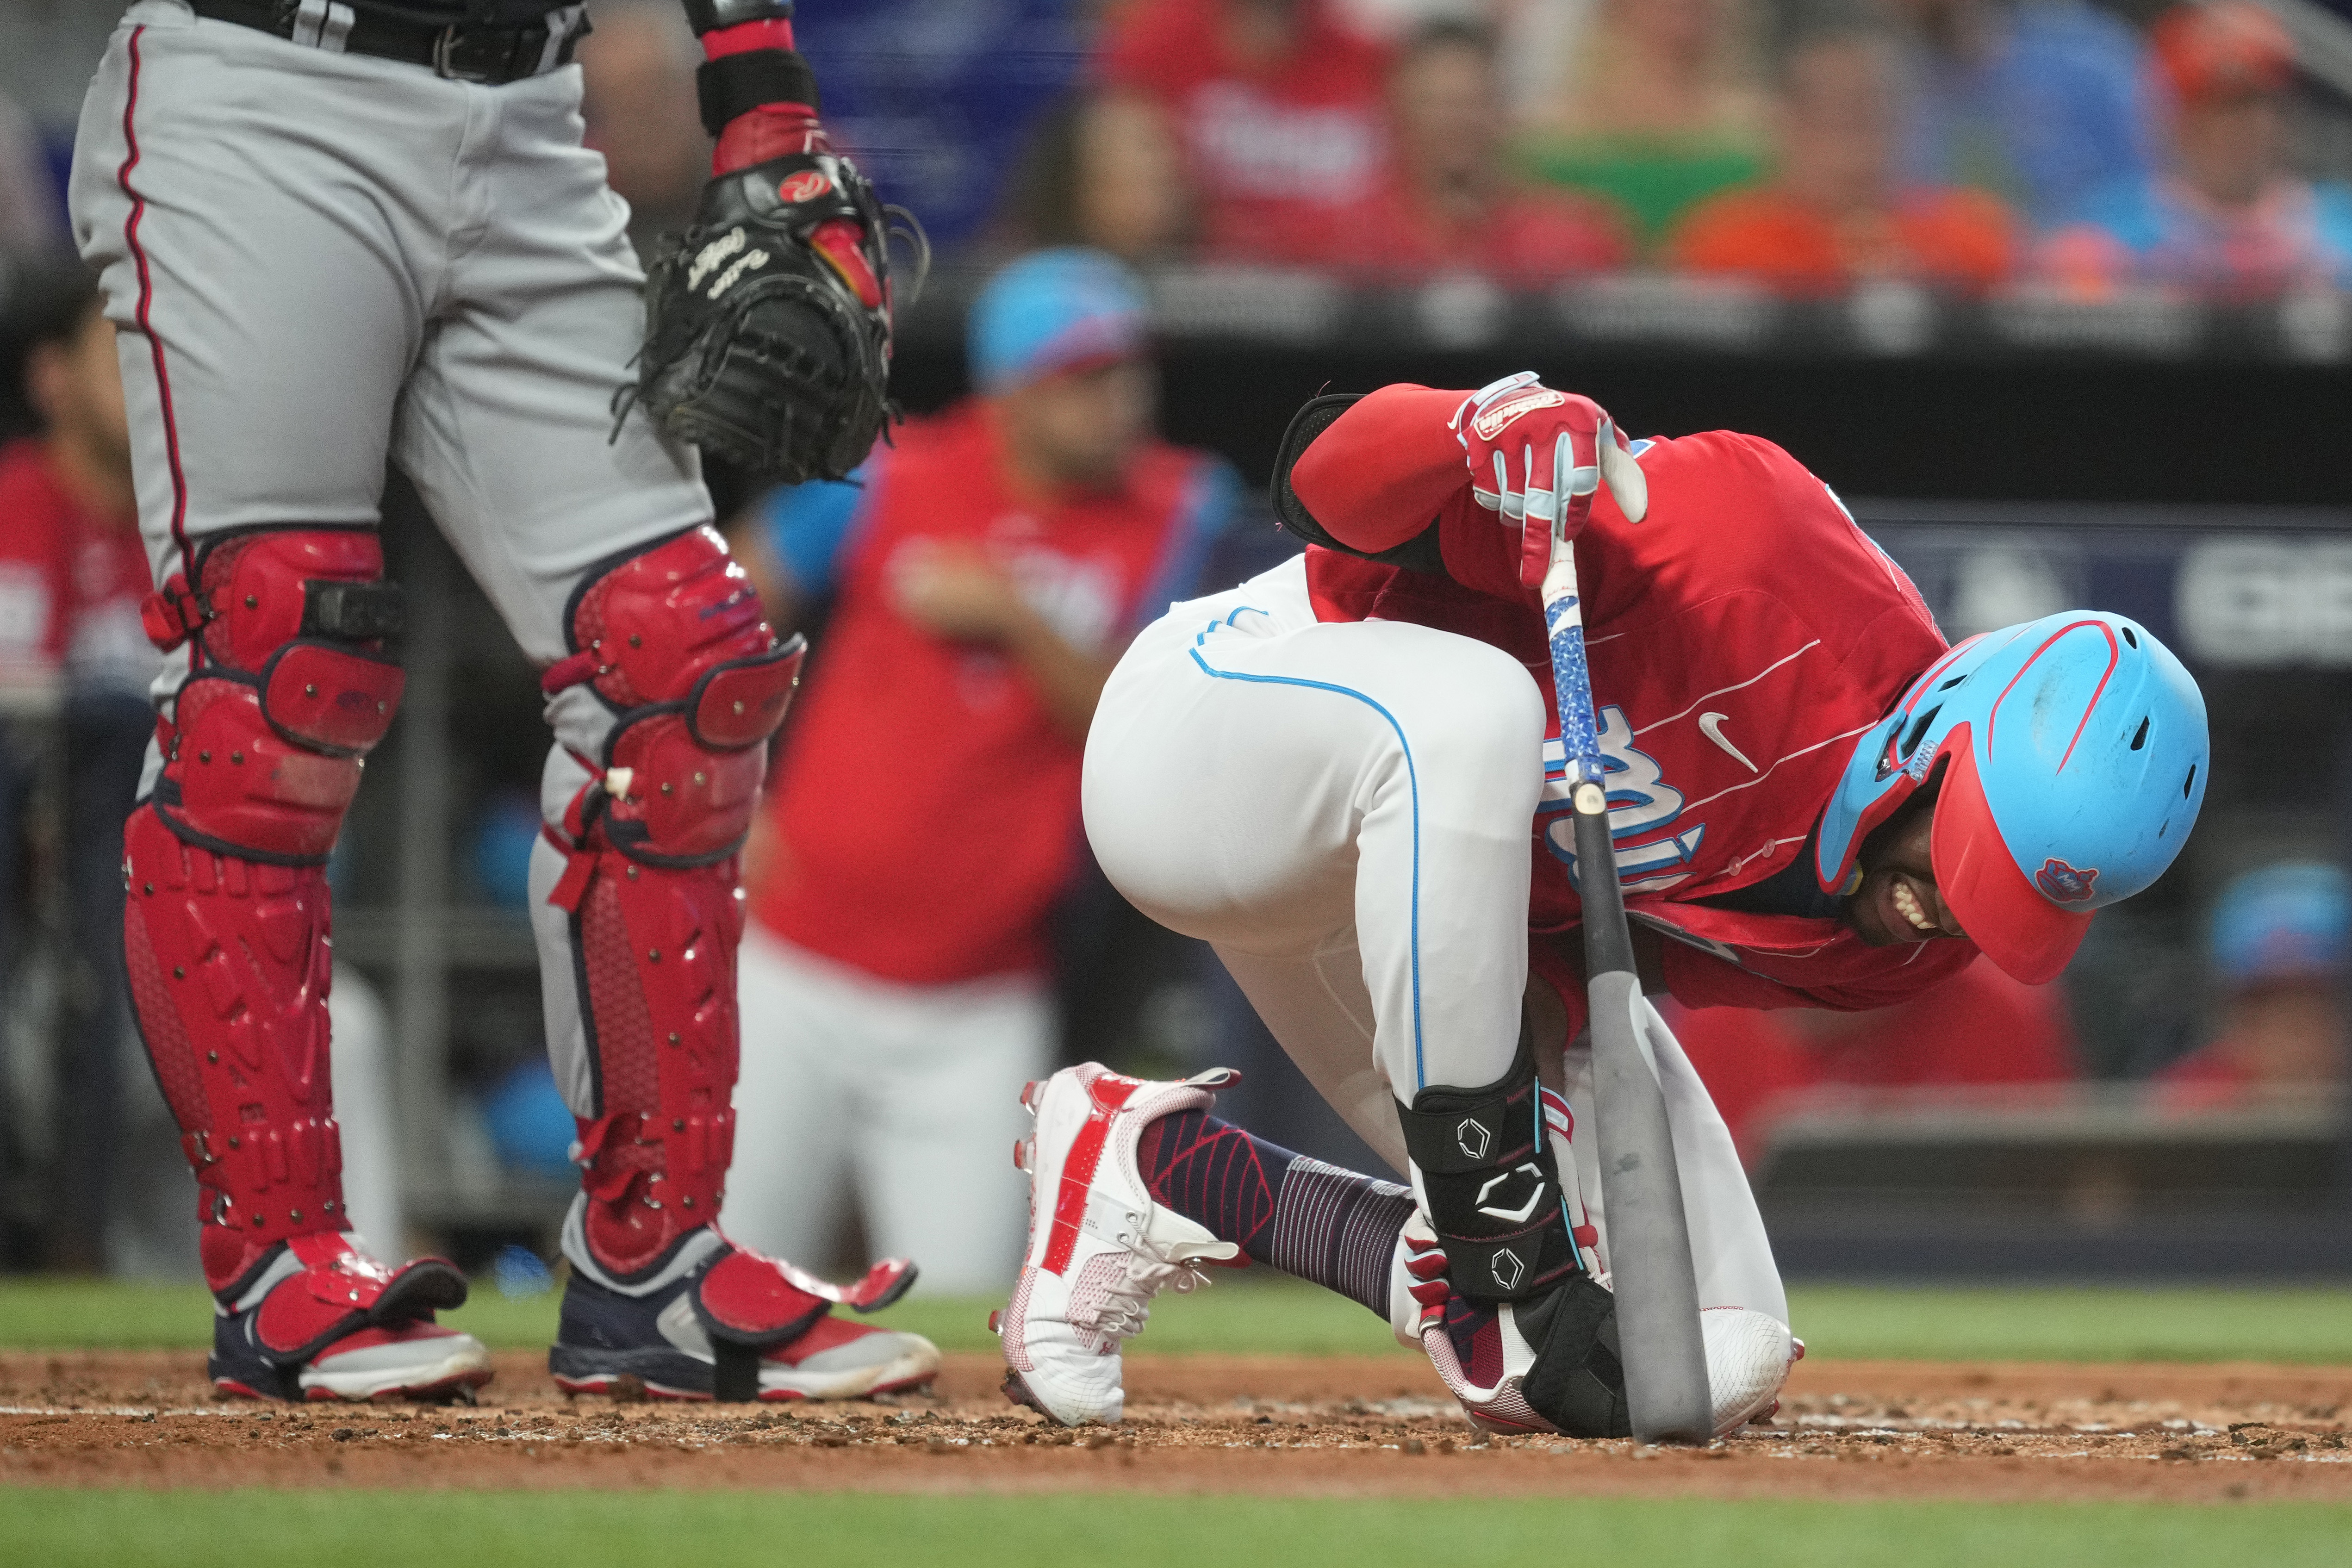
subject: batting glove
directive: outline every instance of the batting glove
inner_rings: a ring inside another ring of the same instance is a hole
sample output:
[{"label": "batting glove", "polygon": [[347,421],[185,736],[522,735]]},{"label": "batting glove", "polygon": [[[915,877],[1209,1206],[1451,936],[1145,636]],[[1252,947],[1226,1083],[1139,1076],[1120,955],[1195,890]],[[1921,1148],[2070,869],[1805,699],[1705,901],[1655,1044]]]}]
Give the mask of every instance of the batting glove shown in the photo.
[{"label": "batting glove", "polygon": [[1538,588],[1549,565],[1554,539],[1573,540],[1588,521],[1593,495],[1603,482],[1628,521],[1639,522],[1647,514],[1646,479],[1606,411],[1589,398],[1545,387],[1531,370],[1497,380],[1465,398],[1449,424],[1465,451],[1475,501],[1521,533],[1519,578],[1525,587]]}]

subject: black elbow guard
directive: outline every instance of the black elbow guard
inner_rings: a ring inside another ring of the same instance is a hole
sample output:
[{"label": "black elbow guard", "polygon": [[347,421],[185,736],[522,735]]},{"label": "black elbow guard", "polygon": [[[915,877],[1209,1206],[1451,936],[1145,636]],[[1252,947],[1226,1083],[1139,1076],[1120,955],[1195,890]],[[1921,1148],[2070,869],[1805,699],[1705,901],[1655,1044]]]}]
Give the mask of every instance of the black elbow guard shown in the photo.
[{"label": "black elbow guard", "polygon": [[1346,554],[1436,576],[1446,575],[1439,546],[1438,526],[1434,519],[1418,536],[1386,550],[1370,553],[1342,543],[1312,514],[1292,487],[1291,478],[1296,463],[1308,446],[1364,395],[1357,394],[1324,394],[1307,401],[1292,418],[1281,440],[1270,486],[1270,502],[1281,528],[1302,541]]}]

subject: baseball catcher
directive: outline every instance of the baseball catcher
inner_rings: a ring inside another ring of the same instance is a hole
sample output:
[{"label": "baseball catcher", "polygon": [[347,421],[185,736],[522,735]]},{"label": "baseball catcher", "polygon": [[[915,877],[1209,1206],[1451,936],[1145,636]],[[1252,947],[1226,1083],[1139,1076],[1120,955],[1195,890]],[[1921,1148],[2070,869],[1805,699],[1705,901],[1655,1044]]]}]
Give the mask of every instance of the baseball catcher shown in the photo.
[{"label": "baseball catcher", "polygon": [[[2100,907],[2141,891],[2170,864],[2195,822],[2208,778],[2205,707],[2183,666],[2138,625],[2105,612],[2069,611],[1948,647],[1914,587],[1815,477],[1770,442],[1728,432],[1624,443],[1595,403],[1519,374],[1472,394],[1405,385],[1309,403],[1282,445],[1274,500],[1306,554],[1223,594],[1176,605],[1133,644],[1108,683],[1087,743],[1083,806],[1092,847],[1116,886],[1158,921],[1210,942],[1301,1071],[1409,1185],[1345,1172],[1269,1144],[1212,1114],[1222,1068],[1181,1083],[1135,1081],[1085,1064],[1030,1087],[1032,1236],[1002,1331],[1010,1395],[1070,1424],[1120,1415],[1120,1343],[1142,1327],[1154,1291],[1197,1283],[1199,1265],[1248,1257],[1351,1296],[1424,1350],[1474,1422],[1500,1431],[1627,1432],[1608,1223],[1588,1127],[1592,1091],[1580,946],[1580,878],[1612,874],[1622,886],[1644,984],[1696,1006],[1874,1008],[1916,995],[1981,957],[2029,984],[2055,977]],[[1670,1035],[1654,1036],[1690,1234],[1717,1433],[1769,1411],[1800,1348],[1758,1213],[1722,1121]],[[1614,866],[1577,864],[1537,584],[1557,517],[1577,530],[1584,622],[1607,776]]]},{"label": "baseball catcher", "polygon": [[552,730],[530,888],[551,1058],[577,1122],[582,1185],[562,1233],[572,1270],[551,1365],[563,1387],[731,1399],[852,1396],[928,1379],[938,1360],[928,1342],[829,1317],[835,1301],[870,1309],[904,1289],[912,1266],[889,1262],[847,1290],[731,1244],[714,1227],[730,1158],[738,1041],[734,960],[741,922],[735,860],[801,661],[800,639],[779,642],[713,529],[695,441],[787,476],[840,473],[862,458],[880,425],[890,305],[877,206],[855,168],[829,150],[784,0],[687,0],[701,45],[700,110],[719,145],[702,223],[658,277],[635,406],[625,397],[647,318],[620,205],[580,134],[582,7],[519,0],[137,0],[116,32],[85,103],[70,192],[77,231],[119,329],[142,525],[156,583],[144,624],[165,659],[144,784],[125,830],[126,956],[136,1018],[198,1184],[203,1266],[217,1301],[211,1376],[227,1393],[294,1400],[450,1394],[489,1378],[483,1347],[434,1321],[466,1288],[446,1261],[383,1264],[347,1226],[327,1048],[331,893],[325,866],[365,763],[399,707],[402,603],[375,534],[384,462],[400,465],[525,652],[536,661]]}]

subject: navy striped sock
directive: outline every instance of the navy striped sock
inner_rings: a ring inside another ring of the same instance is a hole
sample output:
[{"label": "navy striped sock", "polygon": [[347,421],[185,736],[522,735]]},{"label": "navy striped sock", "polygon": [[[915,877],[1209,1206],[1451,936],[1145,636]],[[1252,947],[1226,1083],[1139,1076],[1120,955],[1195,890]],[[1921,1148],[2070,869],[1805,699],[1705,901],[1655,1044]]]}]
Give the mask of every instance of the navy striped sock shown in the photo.
[{"label": "navy striped sock", "polygon": [[1388,1316],[1391,1265],[1398,1237],[1414,1209],[1408,1189],[1296,1154],[1197,1110],[1176,1112],[1151,1122],[1139,1140],[1138,1163],[1153,1199],[1241,1247],[1247,1257],[1347,1296],[1384,1318]]}]

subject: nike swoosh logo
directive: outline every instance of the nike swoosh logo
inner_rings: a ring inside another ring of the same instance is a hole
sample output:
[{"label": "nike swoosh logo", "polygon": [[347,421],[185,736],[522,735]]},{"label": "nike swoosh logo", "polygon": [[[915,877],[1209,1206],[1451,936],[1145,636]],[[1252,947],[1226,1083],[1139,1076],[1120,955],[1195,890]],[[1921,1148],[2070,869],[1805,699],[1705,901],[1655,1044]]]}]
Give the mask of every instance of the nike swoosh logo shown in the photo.
[{"label": "nike swoosh logo", "polygon": [[1698,727],[1707,739],[1754,773],[1760,770],[1729,740],[1721,731],[1721,725],[1727,716],[1721,712],[1710,710],[1700,714],[1697,720]]}]

